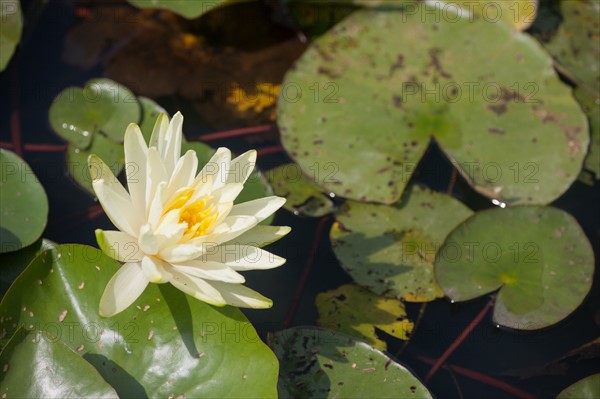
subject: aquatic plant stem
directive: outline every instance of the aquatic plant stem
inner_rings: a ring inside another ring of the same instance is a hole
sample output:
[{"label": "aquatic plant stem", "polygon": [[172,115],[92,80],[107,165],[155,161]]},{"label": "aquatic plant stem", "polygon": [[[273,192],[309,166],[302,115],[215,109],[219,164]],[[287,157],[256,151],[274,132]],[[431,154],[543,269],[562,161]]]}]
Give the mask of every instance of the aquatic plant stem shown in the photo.
[{"label": "aquatic plant stem", "polygon": [[456,339],[438,359],[429,371],[424,380],[426,384],[445,362],[448,358],[462,343],[473,330],[483,319],[489,310],[493,306],[495,296],[493,296],[487,303],[484,307],[471,322]]},{"label": "aquatic plant stem", "polygon": [[[509,384],[484,374],[478,372],[454,365],[447,364],[441,367],[450,370],[455,373],[466,377],[487,385],[504,391],[520,399],[536,399],[536,397],[524,391]],[[423,356],[416,356],[416,359],[424,363],[432,365],[436,363],[436,360]]]},{"label": "aquatic plant stem", "polygon": [[13,78],[11,84],[11,114],[10,118],[11,136],[13,150],[19,157],[23,158],[23,151],[21,143],[21,132],[19,106],[19,73],[18,75],[19,68],[18,66],[20,59],[20,55],[16,54],[13,62],[17,65],[13,67]]},{"label": "aquatic plant stem", "polygon": [[200,136],[200,141],[209,141],[241,136],[267,132],[271,131],[275,129],[275,125],[260,125],[260,126],[245,128],[235,129],[207,134]]},{"label": "aquatic plant stem", "polygon": [[292,323],[296,314],[298,306],[304,290],[307,281],[313,266],[315,257],[319,247],[324,229],[330,218],[328,214],[321,219],[317,227],[312,245],[300,279],[297,285],[293,299],[283,323],[283,329],[288,328]]}]

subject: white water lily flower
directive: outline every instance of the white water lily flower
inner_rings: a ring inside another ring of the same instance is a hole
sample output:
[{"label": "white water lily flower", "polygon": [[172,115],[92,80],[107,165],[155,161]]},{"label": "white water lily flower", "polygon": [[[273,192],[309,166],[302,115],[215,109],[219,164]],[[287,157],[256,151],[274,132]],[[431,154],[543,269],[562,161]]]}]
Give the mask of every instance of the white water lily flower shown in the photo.
[{"label": "white water lily flower", "polygon": [[91,155],[88,161],[93,181],[93,188],[107,215],[119,231],[96,230],[96,236],[100,248],[111,257],[124,263],[107,285],[100,301],[100,314],[107,317],[117,314],[132,304],[142,293],[149,283],[169,283],[184,292],[198,299],[217,306],[230,305],[240,307],[267,308],[272,305],[271,300],[244,286],[244,278],[238,271],[275,268],[285,263],[285,259],[258,248],[282,237],[290,231],[289,227],[256,226],[283,205],[286,199],[274,196],[233,205],[253,169],[256,159],[256,151],[249,151],[232,160],[230,150],[220,147],[206,166],[197,174],[198,160],[195,152],[191,150],[181,156],[183,116],[178,112],[170,122],[164,114],[158,118],[148,147],[137,124],[128,125],[124,140],[128,193],[108,167],[96,155]]}]

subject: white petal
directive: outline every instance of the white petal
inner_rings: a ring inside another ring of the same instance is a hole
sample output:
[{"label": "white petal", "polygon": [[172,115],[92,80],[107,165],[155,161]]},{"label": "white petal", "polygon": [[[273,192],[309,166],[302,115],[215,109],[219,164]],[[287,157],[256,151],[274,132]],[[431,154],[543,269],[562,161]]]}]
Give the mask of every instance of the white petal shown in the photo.
[{"label": "white petal", "polygon": [[256,163],[257,153],[255,150],[250,150],[241,155],[234,159],[230,162],[228,174],[227,179],[227,183],[245,183],[248,178],[254,169]]},{"label": "white petal", "polygon": [[149,222],[141,227],[139,235],[138,242],[140,248],[145,254],[150,255],[154,255],[158,253],[158,241],[153,231],[152,226]]},{"label": "white petal", "polygon": [[208,234],[209,236],[208,241],[214,243],[218,244],[227,242],[233,239],[256,226],[258,221],[254,216],[242,215],[236,216],[228,216],[212,231]]},{"label": "white petal", "polygon": [[179,242],[183,236],[187,227],[186,223],[179,223],[180,213],[180,209],[175,209],[168,212],[161,220],[158,226],[154,231],[154,233],[158,240],[158,248],[161,250],[173,246]]},{"label": "white petal", "polygon": [[220,292],[221,295],[228,305],[239,307],[260,309],[272,307],[272,302],[270,299],[263,296],[257,292],[246,287],[240,284],[233,284],[214,281],[207,281],[207,283],[211,285]]},{"label": "white petal", "polygon": [[258,225],[247,231],[227,243],[231,244],[248,245],[258,247],[262,247],[272,243],[280,239],[286,235],[291,231],[291,228],[287,226],[268,226]]},{"label": "white petal", "polygon": [[138,217],[142,220],[146,218],[145,188],[147,175],[146,170],[147,154],[148,150],[141,131],[138,125],[134,124],[130,124],[125,133],[124,139],[125,165],[125,170],[127,177],[127,183],[133,207],[133,211],[139,213]]},{"label": "white petal", "polygon": [[152,256],[146,256],[142,259],[141,266],[142,270],[144,274],[149,281],[153,283],[165,283],[170,281],[172,277],[171,272],[167,269],[171,269],[168,264],[164,262],[156,257]]},{"label": "white petal", "polygon": [[188,150],[185,155],[178,160],[172,175],[168,184],[168,187],[165,193],[166,198],[170,198],[178,190],[185,187],[189,187],[193,182],[195,177],[198,164],[197,154],[192,150]]},{"label": "white petal", "polygon": [[[168,177],[162,158],[156,149],[152,147],[148,149],[147,168],[146,197],[146,206],[149,208],[155,196],[159,184],[163,182],[168,183]],[[148,208],[146,212],[150,212]]]},{"label": "white petal", "polygon": [[149,282],[142,271],[139,263],[125,263],[116,273],[107,284],[100,301],[99,312],[101,316],[106,317],[112,316],[122,311],[132,304],[143,292]]},{"label": "white petal", "polygon": [[222,147],[220,147],[206,164],[196,178],[194,183],[207,182],[209,176],[212,178],[213,190],[222,186],[226,183],[226,172],[231,160],[231,153],[229,149]]},{"label": "white petal", "polygon": [[165,248],[160,250],[159,254],[161,258],[170,263],[180,263],[189,261],[197,258],[205,252],[206,246],[196,242],[205,239],[205,237],[197,237],[201,239],[199,240],[195,239],[191,240],[187,243],[177,245],[170,247]]},{"label": "white petal", "polygon": [[256,270],[262,270],[271,269],[283,265],[286,261],[285,259],[262,249],[252,246],[247,245],[226,244],[217,246],[207,246],[206,250],[199,258],[201,261],[222,263],[237,271]]},{"label": "white petal", "polygon": [[204,279],[220,281],[232,283],[242,283],[246,280],[243,276],[222,263],[214,262],[204,262],[200,260],[194,260],[183,263],[172,265],[174,269],[187,275]]},{"label": "white petal", "polygon": [[120,230],[125,232],[132,236],[136,235],[141,223],[134,212],[131,212],[132,207],[131,198],[125,189],[101,159],[95,155],[90,155],[88,159],[92,181],[92,185],[98,199],[111,222]]},{"label": "white petal", "polygon": [[140,251],[136,238],[120,231],[108,231],[97,229],[95,232],[97,241],[100,248],[103,252],[112,258],[122,262],[140,262],[144,254]]},{"label": "white petal", "polygon": [[271,196],[250,201],[234,205],[229,215],[253,215],[260,221],[264,220],[280,208],[281,208],[286,201],[285,198],[275,196]]},{"label": "white petal", "polygon": [[169,124],[169,119],[167,115],[161,113],[158,117],[152,132],[149,144],[149,147],[156,147],[161,153],[164,149],[166,132],[168,128]]},{"label": "white petal", "polygon": [[229,202],[233,202],[237,197],[244,187],[242,183],[234,183],[230,184],[227,184],[211,192],[211,196],[213,196],[213,202],[216,203]]},{"label": "white petal", "polygon": [[179,111],[173,117],[166,132],[164,149],[161,153],[162,159],[163,159],[168,176],[171,176],[174,170],[177,161],[180,157],[181,153],[182,133],[183,116]]},{"label": "white petal", "polygon": [[151,199],[150,204],[150,208],[148,214],[148,221],[154,228],[158,225],[161,217],[163,213],[164,203],[164,197],[163,193],[167,183],[162,181],[158,186],[153,198]]},{"label": "white petal", "polygon": [[223,306],[228,303],[223,298],[219,291],[202,279],[193,277],[174,270],[173,271],[173,276],[170,283],[177,288],[185,293],[194,297],[195,298],[216,306]]}]

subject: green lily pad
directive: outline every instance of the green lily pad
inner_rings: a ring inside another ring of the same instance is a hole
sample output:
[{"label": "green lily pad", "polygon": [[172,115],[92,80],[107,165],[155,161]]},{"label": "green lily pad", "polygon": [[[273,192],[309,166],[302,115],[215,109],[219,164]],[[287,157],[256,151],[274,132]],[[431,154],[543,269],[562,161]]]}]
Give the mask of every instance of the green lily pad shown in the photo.
[{"label": "green lily pad", "polygon": [[216,7],[224,5],[235,0],[196,0],[192,1],[186,0],[127,0],[133,5],[140,8],[155,8],[168,10],[178,14],[188,19],[194,19]]},{"label": "green lily pad", "polygon": [[27,163],[14,153],[0,148],[0,253],[15,251],[32,244],[40,237],[46,226],[48,213],[48,201],[44,189]]},{"label": "green lily pad", "polygon": [[[551,57],[531,37],[513,30],[509,25],[450,14],[451,18],[439,18],[440,9],[423,3],[412,8],[413,12],[364,10],[354,13],[313,43],[286,76],[279,97],[278,121],[284,147],[307,174],[317,168],[320,186],[340,196],[355,200],[394,203],[400,198],[416,166],[433,138],[472,186],[481,193],[504,203],[548,203],[560,196],[579,175],[589,140],[585,116],[571,95],[571,90],[561,82],[553,69]],[[332,163],[337,167],[335,175],[329,178],[327,167]]]},{"label": "green lily pad", "polygon": [[380,350],[387,350],[387,344],[376,335],[376,328],[392,336],[402,340],[408,340],[414,328],[414,323],[408,320],[404,303],[396,299],[388,298],[376,295],[365,289],[355,285],[348,284],[327,292],[318,294],[316,298],[316,305],[319,312],[319,318],[316,322],[322,327],[341,332],[365,342]]},{"label": "green lily pad", "polygon": [[162,114],[168,115],[167,111],[153,100],[147,97],[139,96],[138,100],[142,108],[142,116],[139,125],[145,140],[147,144],[150,140],[152,132],[159,115]]},{"label": "green lily pad", "polygon": [[278,388],[280,398],[433,398],[428,390],[410,371],[381,352],[364,343],[343,334],[316,328],[294,328],[275,333],[268,342],[280,361],[280,377]]},{"label": "green lily pad", "polygon": [[52,129],[60,136],[78,149],[86,149],[91,145],[94,136],[98,133],[105,136],[116,143],[122,143],[125,131],[129,123],[139,121],[141,115],[140,106],[134,94],[127,88],[109,79],[93,79],[85,83],[84,89],[77,87],[70,87],[62,91],[54,100],[49,111],[49,118]]},{"label": "green lily pad", "polygon": [[94,154],[100,157],[117,177],[122,170],[125,162],[123,145],[112,141],[99,134],[94,136],[91,146],[84,150],[79,149],[73,145],[68,145],[66,153],[66,160],[67,170],[69,174],[78,185],[93,195],[95,195],[92,185],[92,180],[88,164],[88,158],[90,154]]},{"label": "green lily pad", "polygon": [[2,29],[0,29],[0,71],[3,71],[6,67],[12,56],[20,40],[22,31],[22,17],[20,5],[20,1],[14,0],[0,0],[0,19],[2,22]]},{"label": "green lily pad", "polygon": [[451,12],[452,5],[458,5],[473,15],[488,22],[503,22],[511,26],[518,31],[523,31],[530,27],[535,19],[537,14],[538,0],[480,0],[476,1],[466,0],[445,0],[448,5],[443,7],[443,12]]},{"label": "green lily pad", "polygon": [[34,260],[12,285],[0,304],[0,331],[6,330],[8,338],[22,325],[27,329],[40,329],[56,337],[94,366],[120,397],[163,397],[183,395],[187,397],[274,397],[276,392],[278,362],[269,349],[260,339],[252,326],[237,308],[229,307],[217,308],[187,296],[169,284],[162,285],[150,284],[131,307],[111,318],[101,318],[98,313],[99,301],[106,284],[119,267],[117,262],[109,258],[96,248],[80,245],[61,245],[56,249],[47,251]]},{"label": "green lily pad", "polygon": [[291,163],[277,167],[266,172],[265,173],[276,195],[287,198],[284,208],[298,215],[313,217],[320,217],[325,215],[334,211],[335,207],[330,197],[323,193],[322,189],[301,171],[298,165]]},{"label": "green lily pad", "polygon": [[42,252],[55,246],[54,242],[44,239],[38,239],[37,241],[30,245],[17,251],[0,254],[0,298],[6,292],[12,283],[17,277],[27,266],[35,258]]},{"label": "green lily pad", "polygon": [[23,398],[81,398],[85,397],[104,398],[116,398],[117,394],[114,390],[87,361],[54,337],[39,331],[28,331],[20,328],[5,347],[0,356],[0,362],[4,371],[0,376],[0,385],[5,396]]},{"label": "green lily pad", "polygon": [[433,268],[436,253],[446,237],[457,225],[472,215],[472,211],[458,201],[449,196],[416,186],[411,186],[400,203],[390,206],[363,203],[347,201],[336,214],[336,220],[331,229],[330,236],[335,254],[342,266],[352,277],[356,283],[379,295],[385,295],[415,302],[426,302],[444,296],[435,280]]},{"label": "green lily pad", "polygon": [[594,256],[592,248],[580,226],[569,214],[556,208],[535,206],[521,206],[505,209],[497,208],[479,212],[451,232],[436,257],[435,272],[438,282],[447,296],[453,301],[465,301],[499,290],[494,309],[494,319],[497,324],[520,330],[533,330],[549,326],[565,318],[581,304],[591,287],[594,268]]},{"label": "green lily pad", "polygon": [[600,373],[598,373],[587,377],[571,385],[558,394],[557,399],[596,399],[600,397]]},{"label": "green lily pad", "polygon": [[588,117],[590,129],[590,143],[589,150],[584,163],[584,172],[590,172],[594,174],[596,180],[600,180],[600,94],[594,94],[584,89],[576,88],[574,92],[575,97]]},{"label": "green lily pad", "polygon": [[600,2],[593,0],[582,0],[578,1],[561,1],[560,5],[563,21],[555,35],[547,43],[541,42],[552,55],[565,72],[578,81],[595,91],[600,93],[600,26],[598,22],[600,18]]}]

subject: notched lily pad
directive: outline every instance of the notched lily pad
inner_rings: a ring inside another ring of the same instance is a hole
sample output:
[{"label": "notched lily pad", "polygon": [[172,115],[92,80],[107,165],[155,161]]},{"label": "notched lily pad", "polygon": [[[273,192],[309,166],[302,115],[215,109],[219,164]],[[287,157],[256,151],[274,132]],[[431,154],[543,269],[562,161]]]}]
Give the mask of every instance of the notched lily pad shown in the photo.
[{"label": "notched lily pad", "polygon": [[450,231],[467,218],[472,215],[472,211],[458,201],[449,196],[413,185],[405,194],[402,201],[391,206],[370,204],[348,201],[336,213],[336,221],[332,226],[330,234],[334,252],[343,267],[352,277],[356,283],[379,295],[391,296],[413,302],[426,302],[444,296],[434,277],[433,264],[437,251]]},{"label": "notched lily pad", "polygon": [[505,209],[497,208],[479,212],[457,227],[448,237],[436,257],[435,272],[438,282],[447,296],[454,301],[465,301],[498,290],[494,313],[495,323],[515,329],[528,330],[540,329],[556,323],[565,318],[581,304],[591,287],[594,268],[594,255],[590,244],[580,226],[569,214],[556,208],[535,206],[522,206]]},{"label": "notched lily pad", "polygon": [[278,167],[265,172],[266,176],[272,187],[276,195],[287,198],[284,208],[296,214],[312,217],[320,217],[332,212],[334,209],[333,201],[324,193],[320,187],[304,174],[298,165],[290,163]]},{"label": "notched lily pad", "polygon": [[81,398],[85,397],[104,398],[116,398],[117,394],[114,390],[91,365],[73,350],[69,348],[57,338],[41,331],[28,331],[20,328],[5,347],[0,356],[0,363],[4,369],[0,376],[0,385],[4,394],[8,393],[9,397],[24,398]]},{"label": "notched lily pad", "polygon": [[[284,147],[306,173],[317,166],[320,186],[340,196],[354,200],[393,203],[399,199],[432,137],[473,187],[482,194],[502,202],[514,204],[525,203],[545,204],[559,197],[579,175],[589,142],[586,119],[572,96],[570,88],[561,82],[554,70],[550,56],[529,36],[512,30],[509,25],[454,15],[428,4],[412,6],[412,12],[364,10],[354,13],[314,42],[286,75],[278,102],[278,122]],[[328,162],[338,167],[334,179],[326,180]]]},{"label": "notched lily pad", "polygon": [[33,243],[40,237],[46,226],[48,214],[48,201],[44,189],[27,163],[14,153],[0,148],[0,253],[16,251]]},{"label": "notched lily pad", "polygon": [[280,398],[399,398],[433,398],[428,390],[410,371],[381,352],[362,342],[340,333],[314,328],[293,328],[279,332],[270,337],[269,344],[280,361],[280,376],[278,388]]},{"label": "notched lily pad", "polygon": [[316,300],[316,305],[319,312],[319,318],[317,322],[320,326],[344,333],[363,341],[380,350],[387,350],[387,344],[377,336],[377,329],[401,340],[408,340],[414,328],[413,322],[408,319],[404,303],[396,299],[376,295],[365,289],[355,285],[348,284],[331,291],[318,294]]},{"label": "notched lily pad", "polygon": [[49,118],[52,129],[60,136],[78,149],[87,149],[92,143],[94,135],[100,134],[117,143],[122,143],[125,131],[130,122],[139,122],[141,114],[140,106],[134,94],[127,88],[109,79],[93,79],[85,83],[84,88],[70,87],[62,91],[54,100],[49,111]]},{"label": "notched lily pad", "polygon": [[121,265],[95,248],[81,245],[61,245],[38,256],[15,281],[0,303],[0,329],[3,333],[2,345],[21,325],[29,330],[43,327],[90,363],[115,390],[120,397],[167,397],[173,393],[190,397],[272,397],[276,396],[277,360],[239,309],[231,307],[216,308],[184,294],[169,284],[160,285],[150,284],[136,301],[126,310],[110,318],[101,318],[98,313],[99,302],[106,284]]}]

